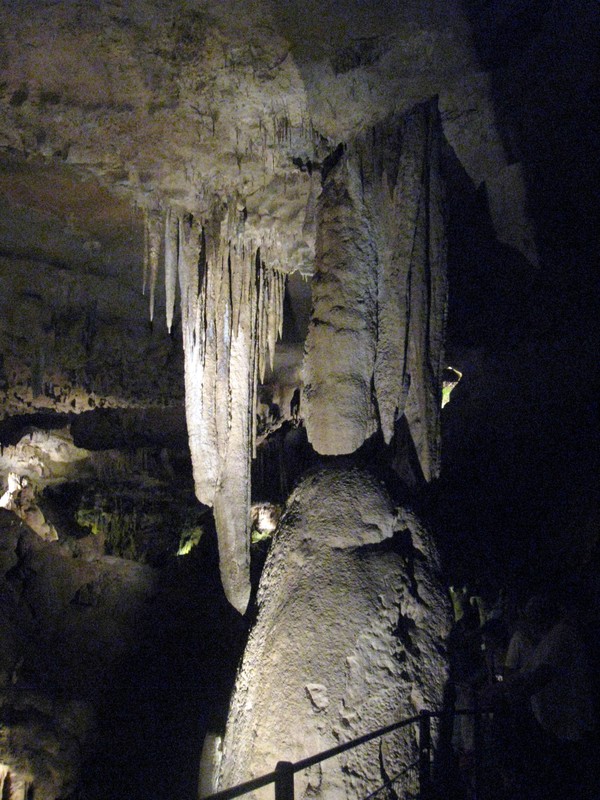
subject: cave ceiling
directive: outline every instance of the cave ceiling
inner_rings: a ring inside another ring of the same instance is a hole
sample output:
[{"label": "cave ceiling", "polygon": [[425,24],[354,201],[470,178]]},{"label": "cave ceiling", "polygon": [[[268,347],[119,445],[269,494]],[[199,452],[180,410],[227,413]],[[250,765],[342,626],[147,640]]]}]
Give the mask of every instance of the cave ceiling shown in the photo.
[{"label": "cave ceiling", "polygon": [[[520,182],[496,131],[488,78],[475,57],[467,22],[457,3],[271,3],[263,0],[249,3],[229,2],[36,2],[3,4],[0,15],[3,38],[0,60],[0,138],[3,217],[3,241],[11,252],[39,253],[44,248],[47,258],[81,263],[86,257],[109,271],[115,263],[127,263],[132,274],[139,276],[142,244],[140,210],[172,206],[206,215],[216,202],[237,203],[245,210],[247,228],[268,245],[271,265],[311,273],[315,239],[305,213],[315,189],[309,173],[341,143],[389,115],[438,94],[445,133],[476,185],[487,178],[500,211],[503,194]],[[533,258],[526,221],[498,213],[499,233]],[[42,236],[27,244],[36,226],[27,222],[30,214],[41,214]]]}]

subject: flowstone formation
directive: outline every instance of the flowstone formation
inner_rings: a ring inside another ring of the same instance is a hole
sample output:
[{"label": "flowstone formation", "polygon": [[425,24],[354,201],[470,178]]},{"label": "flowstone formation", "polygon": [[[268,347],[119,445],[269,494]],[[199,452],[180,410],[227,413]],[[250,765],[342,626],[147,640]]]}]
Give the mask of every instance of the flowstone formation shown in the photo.
[{"label": "flowstone formation", "polygon": [[446,247],[440,153],[443,134],[435,101],[420,105],[400,118],[394,117],[355,139],[325,176],[318,207],[316,271],[313,281],[313,312],[307,341],[304,373],[307,433],[317,452],[332,455],[353,453],[380,425],[386,444],[391,442],[397,420],[405,416],[424,478],[428,481],[438,475],[439,463],[441,377],[447,300]]},{"label": "flowstone formation", "polygon": [[[442,641],[448,632],[450,621],[447,598],[441,584],[439,560],[429,534],[410,512],[394,509],[384,488],[370,475],[354,468],[325,470],[305,479],[292,495],[265,565],[258,597],[259,614],[244,655],[231,704],[218,788],[225,788],[273,770],[278,760],[295,761],[440,703],[446,672]],[[364,797],[392,775],[416,761],[416,731],[412,728],[328,761],[296,777],[296,796],[342,800]],[[272,797],[271,786],[254,796]],[[412,787],[410,771],[405,788]]]},{"label": "flowstone formation", "polygon": [[[436,478],[439,468],[441,374],[447,298],[446,253],[440,147],[443,135],[435,101],[418,106],[402,118],[394,117],[353,140],[346,150],[341,147],[322,167],[323,187],[317,202],[316,273],[313,279],[313,315],[306,345],[305,372],[306,423],[309,439],[319,453],[336,454],[353,453],[380,424],[386,444],[392,441],[397,420],[405,416],[424,479]],[[167,326],[171,329],[179,273],[185,362],[186,412],[197,497],[202,503],[214,507],[223,584],[229,600],[243,614],[250,596],[249,555],[250,464],[255,448],[258,383],[264,381],[267,356],[272,369],[276,342],[282,331],[285,274],[266,265],[259,242],[245,234],[247,209],[241,198],[214,205],[204,222],[188,213],[177,216],[168,208],[163,227]],[[146,214],[144,289],[148,283],[152,320],[161,241],[160,213]]]}]

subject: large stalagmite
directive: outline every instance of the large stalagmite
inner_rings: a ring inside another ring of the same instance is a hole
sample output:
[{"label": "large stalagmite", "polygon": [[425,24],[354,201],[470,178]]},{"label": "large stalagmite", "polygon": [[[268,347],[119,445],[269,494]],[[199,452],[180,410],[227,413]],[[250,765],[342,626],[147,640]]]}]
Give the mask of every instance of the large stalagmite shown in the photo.
[{"label": "large stalagmite", "polygon": [[[216,210],[204,224],[188,213],[178,220],[179,241],[177,245],[185,364],[186,414],[197,498],[203,503],[213,507],[219,542],[220,568],[223,585],[228,599],[242,614],[246,609],[250,593],[249,564],[250,467],[254,443],[256,383],[263,374],[268,358],[272,361],[277,334],[281,332],[284,276],[263,263],[259,248],[244,236],[243,212],[233,200],[225,212]],[[172,239],[166,246],[168,299],[167,314],[171,313],[174,288],[169,282],[170,261],[174,247]],[[167,237],[172,237],[174,225],[168,212]]]},{"label": "large stalagmite", "polygon": [[304,367],[307,433],[316,450],[324,454],[352,453],[380,426],[386,443],[392,440],[396,421],[405,416],[425,480],[431,480],[439,471],[439,421],[443,348],[447,292],[442,180],[440,174],[440,148],[442,132],[435,101],[419,105],[401,118],[393,117],[353,141],[324,175],[323,191],[319,201],[315,276],[313,282],[313,313],[307,341]]},{"label": "large stalagmite", "polygon": [[[305,480],[292,495],[267,560],[259,592],[259,616],[248,643],[232,700],[224,743],[220,789],[271,771],[279,760],[295,761],[440,703],[446,674],[442,643],[449,626],[448,602],[441,585],[438,557],[427,532],[411,513],[394,510],[384,489],[372,476],[358,470],[342,469],[321,472]],[[385,779],[416,760],[415,730],[411,730],[328,761],[296,777],[296,796],[340,800],[359,800],[378,787]],[[409,772],[395,790],[410,788],[415,776]],[[272,798],[270,786],[255,796]]]}]

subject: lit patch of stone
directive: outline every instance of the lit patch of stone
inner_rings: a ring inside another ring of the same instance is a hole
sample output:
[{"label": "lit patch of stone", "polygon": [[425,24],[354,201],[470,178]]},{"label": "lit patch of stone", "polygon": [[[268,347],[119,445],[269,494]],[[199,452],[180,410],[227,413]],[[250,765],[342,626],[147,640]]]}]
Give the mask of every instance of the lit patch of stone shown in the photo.
[{"label": "lit patch of stone", "polygon": [[462,372],[451,366],[445,368],[443,373],[442,390],[442,409],[450,402],[450,397],[453,390],[459,383],[463,376]]}]

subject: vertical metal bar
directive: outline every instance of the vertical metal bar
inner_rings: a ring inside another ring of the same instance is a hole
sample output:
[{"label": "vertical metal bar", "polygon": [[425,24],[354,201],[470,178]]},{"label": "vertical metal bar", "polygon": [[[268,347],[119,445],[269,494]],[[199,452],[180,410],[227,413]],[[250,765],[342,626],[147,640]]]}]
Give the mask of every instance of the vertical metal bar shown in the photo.
[{"label": "vertical metal bar", "polygon": [[474,717],[474,795],[477,800],[481,800],[483,796],[482,778],[482,764],[483,746],[482,737],[483,733],[482,714],[476,707]]},{"label": "vertical metal bar", "polygon": [[275,800],[294,800],[294,774],[293,763],[289,762],[281,761],[277,763],[275,770],[276,774],[275,785]]},{"label": "vertical metal bar", "polygon": [[429,714],[425,713],[421,713],[419,717],[419,774],[420,796],[421,800],[428,800],[431,796],[431,718]]}]

